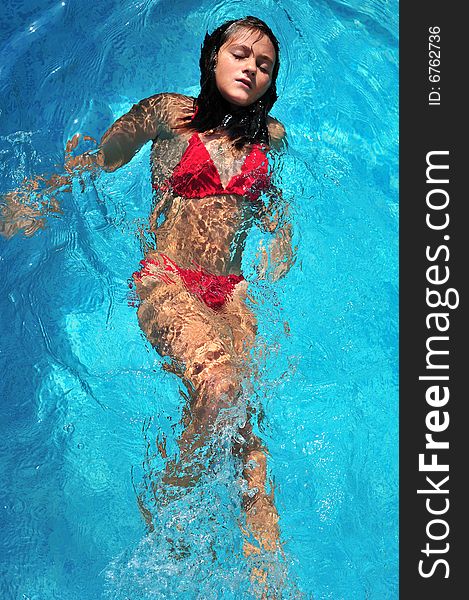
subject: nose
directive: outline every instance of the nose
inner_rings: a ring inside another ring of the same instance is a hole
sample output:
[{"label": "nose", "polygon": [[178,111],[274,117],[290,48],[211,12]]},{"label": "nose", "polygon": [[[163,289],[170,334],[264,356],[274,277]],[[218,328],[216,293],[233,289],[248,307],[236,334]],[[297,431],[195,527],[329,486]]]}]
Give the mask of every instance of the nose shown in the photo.
[{"label": "nose", "polygon": [[250,56],[246,62],[244,70],[252,76],[256,74],[257,67],[256,63],[255,58],[254,56]]}]

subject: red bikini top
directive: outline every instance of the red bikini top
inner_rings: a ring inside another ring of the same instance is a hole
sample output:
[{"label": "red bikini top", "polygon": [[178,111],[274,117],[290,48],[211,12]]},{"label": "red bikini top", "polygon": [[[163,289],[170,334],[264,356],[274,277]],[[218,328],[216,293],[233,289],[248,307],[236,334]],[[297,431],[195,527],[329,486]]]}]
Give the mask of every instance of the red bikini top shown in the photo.
[{"label": "red bikini top", "polygon": [[[171,177],[162,184],[159,188],[164,191],[171,188],[177,195],[187,198],[200,198],[217,195],[234,194],[244,196],[253,201],[257,199],[263,190],[268,188],[270,180],[268,173],[268,164],[267,157],[261,149],[259,144],[255,144],[251,151],[245,159],[239,174],[234,175],[225,187],[223,187],[218,171],[208,151],[196,131],[190,139],[188,146],[182,156]],[[153,188],[158,189],[158,186],[154,183]]]}]

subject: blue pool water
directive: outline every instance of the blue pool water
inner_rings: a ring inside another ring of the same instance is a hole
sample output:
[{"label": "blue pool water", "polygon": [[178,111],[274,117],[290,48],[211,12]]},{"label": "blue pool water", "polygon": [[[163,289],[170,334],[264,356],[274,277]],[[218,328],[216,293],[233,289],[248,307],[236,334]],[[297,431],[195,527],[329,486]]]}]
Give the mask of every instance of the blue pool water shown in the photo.
[{"label": "blue pool water", "polygon": [[[0,17],[0,193],[13,189],[24,177],[51,172],[63,162],[64,143],[78,130],[97,137],[137,100],[165,90],[197,95],[199,47],[205,33],[227,19],[253,14],[269,22],[283,48],[278,100],[272,113],[286,125],[290,147],[282,166],[282,186],[291,206],[298,260],[286,278],[274,284],[255,282],[256,247],[266,236],[253,229],[242,266],[251,286],[259,322],[259,338],[254,352],[258,369],[250,402],[265,414],[258,431],[268,450],[286,558],[272,566],[272,577],[283,592],[277,597],[343,600],[385,600],[398,598],[397,333],[398,323],[397,2],[372,0],[156,1],[4,1]],[[75,182],[73,193],[61,195],[63,214],[33,238],[0,239],[0,359],[1,363],[0,450],[1,598],[70,600],[179,598],[254,599],[239,528],[239,487],[224,443],[205,482],[186,496],[160,508],[157,534],[147,535],[134,490],[160,467],[154,445],[166,435],[169,450],[174,449],[184,399],[178,377],[161,369],[162,360],[140,332],[127,281],[143,255],[138,228],[145,225],[151,203],[148,146],[128,166],[93,181]]]}]

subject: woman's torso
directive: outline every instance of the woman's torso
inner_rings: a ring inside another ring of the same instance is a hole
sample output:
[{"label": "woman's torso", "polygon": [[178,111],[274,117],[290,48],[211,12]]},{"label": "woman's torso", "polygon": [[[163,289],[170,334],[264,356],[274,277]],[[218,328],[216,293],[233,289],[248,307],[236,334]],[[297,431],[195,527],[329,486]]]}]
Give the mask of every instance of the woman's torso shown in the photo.
[{"label": "woman's torso", "polygon": [[[196,264],[215,274],[240,274],[242,254],[247,234],[260,203],[240,194],[228,193],[215,193],[204,197],[188,198],[176,193],[167,184],[188,148],[193,132],[176,130],[173,124],[193,106],[193,99],[181,96],[172,109],[165,132],[153,142],[151,154],[152,180],[153,187],[160,190],[156,196],[156,206],[150,218],[151,227],[156,239],[156,251],[167,255],[179,265],[189,268]],[[213,163],[223,188],[240,173],[247,156],[253,151],[253,145],[245,146],[240,150],[235,149],[226,135],[211,131],[198,134],[198,139],[193,138],[191,143],[203,144],[206,150],[205,159]]]}]

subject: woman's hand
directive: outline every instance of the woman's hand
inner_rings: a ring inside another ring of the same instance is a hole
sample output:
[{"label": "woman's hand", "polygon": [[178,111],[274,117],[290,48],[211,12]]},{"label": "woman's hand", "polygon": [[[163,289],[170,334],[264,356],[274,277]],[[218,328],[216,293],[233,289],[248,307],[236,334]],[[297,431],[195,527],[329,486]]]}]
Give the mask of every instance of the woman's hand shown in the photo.
[{"label": "woman's hand", "polygon": [[0,234],[9,239],[21,231],[28,238],[45,227],[46,221],[45,217],[62,213],[57,199],[54,195],[58,192],[71,192],[72,178],[80,175],[85,171],[96,171],[103,165],[103,158],[100,151],[73,156],[73,152],[76,148],[80,140],[96,142],[93,138],[76,134],[66,145],[64,160],[64,174],[53,174],[48,180],[42,175],[29,180],[25,179],[19,188],[0,197]]},{"label": "woman's hand", "polygon": [[42,197],[42,193],[40,190],[40,181],[45,180],[39,177],[33,180],[25,180],[20,188],[6,194],[0,198],[0,234],[8,239],[21,231],[26,237],[30,237],[40,229],[45,228],[45,214],[61,212],[56,198],[49,198],[46,202]]},{"label": "woman's hand", "polygon": [[64,160],[65,169],[67,173],[80,173],[84,171],[95,171],[104,166],[104,157],[100,149],[94,152],[86,152],[77,156],[73,156],[73,152],[80,142],[80,138],[84,141],[90,141],[98,145],[95,139],[89,136],[79,134],[75,134],[72,139],[67,141]]},{"label": "woman's hand", "polygon": [[264,280],[267,279],[273,282],[277,281],[286,275],[295,262],[296,258],[295,254],[296,250],[292,246],[292,231],[291,224],[287,224],[282,227],[279,227],[274,236],[273,240],[271,241],[267,250],[262,241],[259,247],[258,252],[259,264],[257,268],[258,279]]},{"label": "woman's hand", "polygon": [[260,280],[265,280],[266,278],[269,262],[269,256],[267,251],[262,240],[261,241],[258,250],[256,258],[259,260],[258,264],[256,268],[257,274],[257,278]]}]

